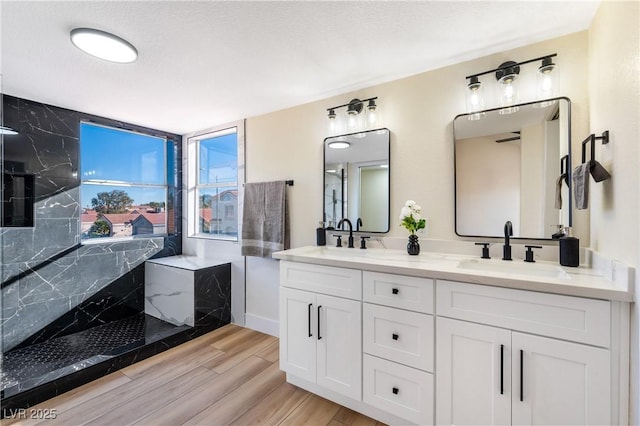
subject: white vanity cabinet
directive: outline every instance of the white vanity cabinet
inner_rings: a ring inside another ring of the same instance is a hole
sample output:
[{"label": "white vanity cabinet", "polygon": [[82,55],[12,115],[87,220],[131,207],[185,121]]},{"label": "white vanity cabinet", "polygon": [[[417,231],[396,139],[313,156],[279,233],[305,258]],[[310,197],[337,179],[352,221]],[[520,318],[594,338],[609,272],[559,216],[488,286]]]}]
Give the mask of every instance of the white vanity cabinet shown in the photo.
[{"label": "white vanity cabinet", "polygon": [[[361,305],[361,272],[355,270],[282,262],[281,267],[280,312],[280,368],[286,372],[345,396],[358,400],[362,397],[362,354],[361,336],[362,332]],[[330,295],[338,293],[357,298],[356,300]],[[299,290],[299,288],[312,288],[316,291]]]},{"label": "white vanity cabinet", "polygon": [[[611,369],[608,333],[603,333],[602,325],[608,329],[610,321],[609,302],[605,301],[443,281],[437,283],[437,311],[439,315],[448,315],[453,318],[438,317],[436,321],[437,374],[436,387],[436,420],[438,424],[508,424],[529,425],[533,424],[594,425],[610,424],[611,420]],[[526,333],[527,331],[554,336],[558,334],[572,342]],[[597,347],[580,342],[597,342],[606,347]],[[473,323],[481,318],[486,324]],[[528,315],[533,308],[538,314]]]},{"label": "white vanity cabinet", "polygon": [[423,425],[433,424],[434,340],[433,296],[434,282],[429,279],[382,273],[363,271],[363,383],[363,399],[365,403],[382,409],[410,422]]},{"label": "white vanity cabinet", "polygon": [[528,281],[470,273],[466,274],[441,266],[439,270],[413,262],[410,267],[393,259],[386,265],[376,256],[365,262],[368,253],[357,252],[348,260],[325,259],[307,248],[282,253],[280,268],[280,366],[287,374],[288,382],[387,424],[490,425],[585,425],[628,424],[629,358],[629,297],[604,283],[586,280],[583,286],[569,287],[585,277],[577,274],[562,282],[567,292],[558,292],[553,279],[532,278]]}]

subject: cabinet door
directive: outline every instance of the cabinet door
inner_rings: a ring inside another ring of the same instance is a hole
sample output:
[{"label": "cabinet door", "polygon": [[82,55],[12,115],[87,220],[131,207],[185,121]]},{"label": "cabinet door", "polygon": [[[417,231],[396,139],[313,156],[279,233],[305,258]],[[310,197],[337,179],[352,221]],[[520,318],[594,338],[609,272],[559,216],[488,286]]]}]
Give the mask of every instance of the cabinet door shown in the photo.
[{"label": "cabinet door", "polygon": [[323,295],[317,295],[317,318],[319,322],[317,341],[317,371],[316,380],[318,385],[358,400],[362,398],[362,353],[361,332],[362,328],[361,309],[361,302]]},{"label": "cabinet door", "polygon": [[455,320],[440,318],[436,318],[436,423],[440,425],[504,425],[511,424],[511,332],[507,330]]},{"label": "cabinet door", "polygon": [[599,425],[610,424],[610,385],[609,350],[573,343],[513,332],[512,337],[513,393],[513,423],[520,425]]},{"label": "cabinet door", "polygon": [[316,294],[308,292],[280,287],[280,366],[282,370],[310,381],[315,382],[316,374],[316,304]]}]

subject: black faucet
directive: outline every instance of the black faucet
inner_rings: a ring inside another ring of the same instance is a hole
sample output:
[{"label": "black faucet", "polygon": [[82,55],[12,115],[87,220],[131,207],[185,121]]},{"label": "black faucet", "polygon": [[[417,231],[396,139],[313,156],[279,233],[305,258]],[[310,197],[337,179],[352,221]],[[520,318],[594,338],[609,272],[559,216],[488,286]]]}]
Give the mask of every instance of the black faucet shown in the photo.
[{"label": "black faucet", "polygon": [[344,218],[340,220],[337,226],[340,230],[345,222],[349,225],[349,227],[348,248],[354,248],[354,246],[353,229],[352,224],[349,219]]},{"label": "black faucet", "polygon": [[512,225],[511,221],[507,221],[504,226],[505,243],[503,247],[503,256],[502,260],[512,261],[511,252],[511,248],[509,238],[511,236],[513,236],[513,232]]},{"label": "black faucet", "polygon": [[363,224],[362,219],[360,218],[358,218],[356,222],[356,232],[359,232],[360,230],[360,226],[364,225]]}]

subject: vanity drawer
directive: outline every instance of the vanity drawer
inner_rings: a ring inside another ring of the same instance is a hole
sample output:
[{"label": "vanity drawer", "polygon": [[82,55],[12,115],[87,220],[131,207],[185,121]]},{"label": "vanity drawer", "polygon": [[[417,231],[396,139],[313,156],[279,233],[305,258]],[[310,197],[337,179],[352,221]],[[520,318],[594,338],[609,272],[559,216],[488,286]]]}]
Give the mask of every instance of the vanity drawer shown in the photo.
[{"label": "vanity drawer", "polygon": [[362,300],[362,272],[358,270],[295,262],[280,261],[280,285],[283,286],[356,300]]},{"label": "vanity drawer", "polygon": [[432,279],[365,271],[363,273],[363,301],[419,312],[433,314],[433,296],[434,280]]},{"label": "vanity drawer", "polygon": [[434,385],[433,375],[425,372],[365,354],[363,358],[363,401],[368,404],[419,425],[429,425],[433,423]]},{"label": "vanity drawer", "polygon": [[433,371],[434,357],[434,316],[365,303],[363,303],[363,346],[364,352],[416,368],[427,371]]},{"label": "vanity drawer", "polygon": [[604,347],[610,347],[610,305],[608,301],[488,286],[449,281],[438,281],[436,287],[436,311],[438,316],[456,318],[495,326]]}]

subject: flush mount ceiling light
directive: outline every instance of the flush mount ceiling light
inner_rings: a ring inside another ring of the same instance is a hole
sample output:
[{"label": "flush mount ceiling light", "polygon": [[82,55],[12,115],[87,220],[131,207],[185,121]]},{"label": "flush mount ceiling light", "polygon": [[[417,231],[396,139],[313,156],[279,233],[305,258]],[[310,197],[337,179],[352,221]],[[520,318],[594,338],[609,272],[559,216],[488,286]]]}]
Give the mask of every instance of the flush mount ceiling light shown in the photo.
[{"label": "flush mount ceiling light", "polygon": [[91,55],[108,61],[120,63],[130,63],[137,59],[138,53],[136,49],[132,44],[121,38],[113,34],[98,30],[89,28],[76,28],[71,31],[70,35],[72,43],[81,50]]},{"label": "flush mount ceiling light", "polygon": [[16,135],[19,133],[13,129],[10,128],[5,126],[0,126],[0,135]]},{"label": "flush mount ceiling light", "polygon": [[328,143],[328,147],[334,149],[344,149],[349,147],[350,145],[350,143],[345,141],[336,141]]}]

